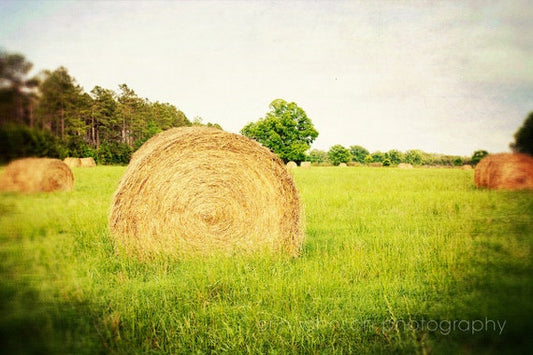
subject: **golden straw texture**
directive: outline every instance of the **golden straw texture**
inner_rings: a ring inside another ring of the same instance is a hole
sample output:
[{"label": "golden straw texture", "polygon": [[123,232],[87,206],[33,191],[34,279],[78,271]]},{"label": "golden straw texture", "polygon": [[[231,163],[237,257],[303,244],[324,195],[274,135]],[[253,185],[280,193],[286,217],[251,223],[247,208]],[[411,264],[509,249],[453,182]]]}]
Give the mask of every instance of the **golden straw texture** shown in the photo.
[{"label": "golden straw texture", "polygon": [[96,165],[94,158],[90,157],[86,158],[81,158],[80,161],[81,164],[79,165],[82,167],[95,167]]},{"label": "golden straw texture", "polygon": [[12,161],[6,168],[3,174],[0,178],[0,191],[8,191],[28,193],[41,192],[64,191],[72,190],[74,185],[74,177],[71,170],[65,163],[58,159],[40,158],[26,158]]},{"label": "golden straw texture", "polygon": [[185,127],[171,129],[154,136],[135,153],[115,193],[109,220],[110,229],[120,249],[142,257],[157,254],[167,255],[224,253],[229,254],[263,250],[272,251],[283,251],[295,256],[300,252],[303,236],[303,227],[299,197],[292,178],[279,158],[258,143],[242,136],[204,127]]},{"label": "golden straw texture", "polygon": [[68,157],[63,160],[63,162],[66,164],[71,168],[76,167],[80,167],[82,163],[81,159],[80,158]]},{"label": "golden straw texture", "polygon": [[503,153],[490,155],[482,159],[477,165],[474,174],[474,180],[477,187],[486,187],[492,189],[505,189],[509,190],[526,189],[533,189],[533,157],[525,154],[511,153]]}]

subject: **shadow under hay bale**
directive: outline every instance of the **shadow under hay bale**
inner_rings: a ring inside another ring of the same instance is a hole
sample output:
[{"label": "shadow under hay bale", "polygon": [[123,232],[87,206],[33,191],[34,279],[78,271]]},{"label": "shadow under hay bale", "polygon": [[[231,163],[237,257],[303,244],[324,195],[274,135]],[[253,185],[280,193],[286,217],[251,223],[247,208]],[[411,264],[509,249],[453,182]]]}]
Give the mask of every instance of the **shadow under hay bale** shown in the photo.
[{"label": "shadow under hay bale", "polygon": [[115,194],[109,219],[110,230],[121,251],[144,258],[154,255],[177,255],[222,253],[226,254],[245,253],[256,251],[282,251],[296,256],[300,251],[303,239],[302,213],[298,194],[291,176],[280,159],[258,143],[242,136],[204,127],[185,127],[167,130],[151,138],[134,154]]},{"label": "shadow under hay bale", "polygon": [[474,174],[474,181],[477,187],[484,187],[492,189],[505,189],[509,190],[528,189],[533,189],[533,157],[525,154],[513,153],[502,153],[490,155],[482,159],[477,165]]},{"label": "shadow under hay bale", "polygon": [[83,167],[95,167],[96,165],[94,158],[90,157],[86,158],[80,158],[81,162],[80,166]]},{"label": "shadow under hay bale", "polygon": [[68,165],[58,159],[40,158],[23,158],[25,159],[15,160],[9,164],[0,178],[0,190],[5,191],[29,193],[39,192],[68,191],[72,190],[74,185],[74,177],[71,170]]}]

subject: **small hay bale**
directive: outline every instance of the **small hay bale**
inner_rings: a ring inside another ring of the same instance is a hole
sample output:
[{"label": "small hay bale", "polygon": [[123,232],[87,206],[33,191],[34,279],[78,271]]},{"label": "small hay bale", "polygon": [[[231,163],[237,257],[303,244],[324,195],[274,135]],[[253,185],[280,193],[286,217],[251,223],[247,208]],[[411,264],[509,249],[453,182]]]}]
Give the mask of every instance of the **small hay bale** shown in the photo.
[{"label": "small hay bale", "polygon": [[480,161],[477,165],[474,174],[474,180],[477,187],[486,187],[490,189],[505,189],[510,190],[529,189],[533,189],[533,157],[525,154],[513,153],[501,153],[487,156]]},{"label": "small hay bale", "polygon": [[311,167],[311,162],[305,161],[303,162],[301,162],[300,167],[302,168],[306,168],[306,169]]},{"label": "small hay bale", "polygon": [[96,165],[94,158],[90,157],[86,158],[81,158],[81,167],[95,167]]},{"label": "small hay bale", "polygon": [[258,143],[243,136],[205,127],[181,127],[167,130],[151,138],[134,154],[114,196],[109,219],[110,230],[121,251],[144,259],[155,255],[182,256],[194,254],[205,255],[214,253],[233,254],[262,251],[285,252],[291,255],[299,254],[303,240],[303,216],[299,198],[293,179],[280,159]]},{"label": "small hay bale", "polygon": [[468,164],[464,164],[466,165],[462,165],[461,169],[464,170],[472,170],[472,166]]},{"label": "small hay bale", "polygon": [[383,163],[381,162],[372,162],[368,164],[368,166],[373,167],[383,167]]},{"label": "small hay bale", "polygon": [[76,167],[80,167],[82,164],[82,162],[80,158],[68,157],[63,160],[63,162],[66,164],[71,168]]},{"label": "small hay bale", "polygon": [[345,163],[340,163],[338,166],[338,167],[345,168],[347,167],[347,164]]},{"label": "small hay bale", "polygon": [[413,169],[413,165],[406,163],[400,163],[399,165],[398,163],[398,168],[401,169]]},{"label": "small hay bale", "polygon": [[297,168],[297,164],[293,161],[289,161],[286,165],[286,168],[289,169],[293,169]]},{"label": "small hay bale", "polygon": [[3,174],[0,178],[0,191],[7,191],[27,193],[60,191],[69,191],[73,189],[74,183],[74,176],[69,166],[62,161],[57,159],[41,158],[26,158],[12,161],[5,169]]}]

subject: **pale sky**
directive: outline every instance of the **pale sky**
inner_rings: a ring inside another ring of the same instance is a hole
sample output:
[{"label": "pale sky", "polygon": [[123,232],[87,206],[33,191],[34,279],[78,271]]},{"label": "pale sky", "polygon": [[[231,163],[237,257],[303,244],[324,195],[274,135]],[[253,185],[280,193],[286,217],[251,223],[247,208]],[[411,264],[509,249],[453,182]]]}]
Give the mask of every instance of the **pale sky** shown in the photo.
[{"label": "pale sky", "polygon": [[195,116],[221,124],[225,130],[237,133],[247,123],[264,117],[272,100],[278,98],[295,102],[306,111],[320,134],[312,148],[327,150],[333,144],[361,145],[372,151],[420,149],[429,152],[470,156],[475,150],[485,149],[491,152],[507,151],[514,133],[533,109],[533,5],[527,1],[167,1],[0,1],[0,47],[9,52],[20,52],[36,66],[34,72],[65,66],[87,93],[96,85],[118,91],[118,84],[125,83],[141,97],[174,104],[192,120]]}]

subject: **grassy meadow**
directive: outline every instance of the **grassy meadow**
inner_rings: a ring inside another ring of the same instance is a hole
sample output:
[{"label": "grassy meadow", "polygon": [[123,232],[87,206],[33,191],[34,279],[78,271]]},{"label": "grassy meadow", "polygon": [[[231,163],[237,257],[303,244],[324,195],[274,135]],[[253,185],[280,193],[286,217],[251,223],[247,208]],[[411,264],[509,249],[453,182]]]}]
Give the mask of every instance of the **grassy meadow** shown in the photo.
[{"label": "grassy meadow", "polygon": [[266,255],[242,257],[194,257],[180,260],[158,259],[148,264],[116,254],[107,230],[107,218],[113,193],[125,168],[101,166],[89,169],[75,168],[75,191],[29,195],[0,193],[0,341],[4,353],[138,354],[143,353],[391,353],[525,353],[533,351],[530,327],[533,314],[533,270],[531,256],[533,237],[533,193],[479,190],[473,185],[473,172],[456,169],[326,168],[296,169],[293,173],[305,207],[307,236],[301,258]]}]

